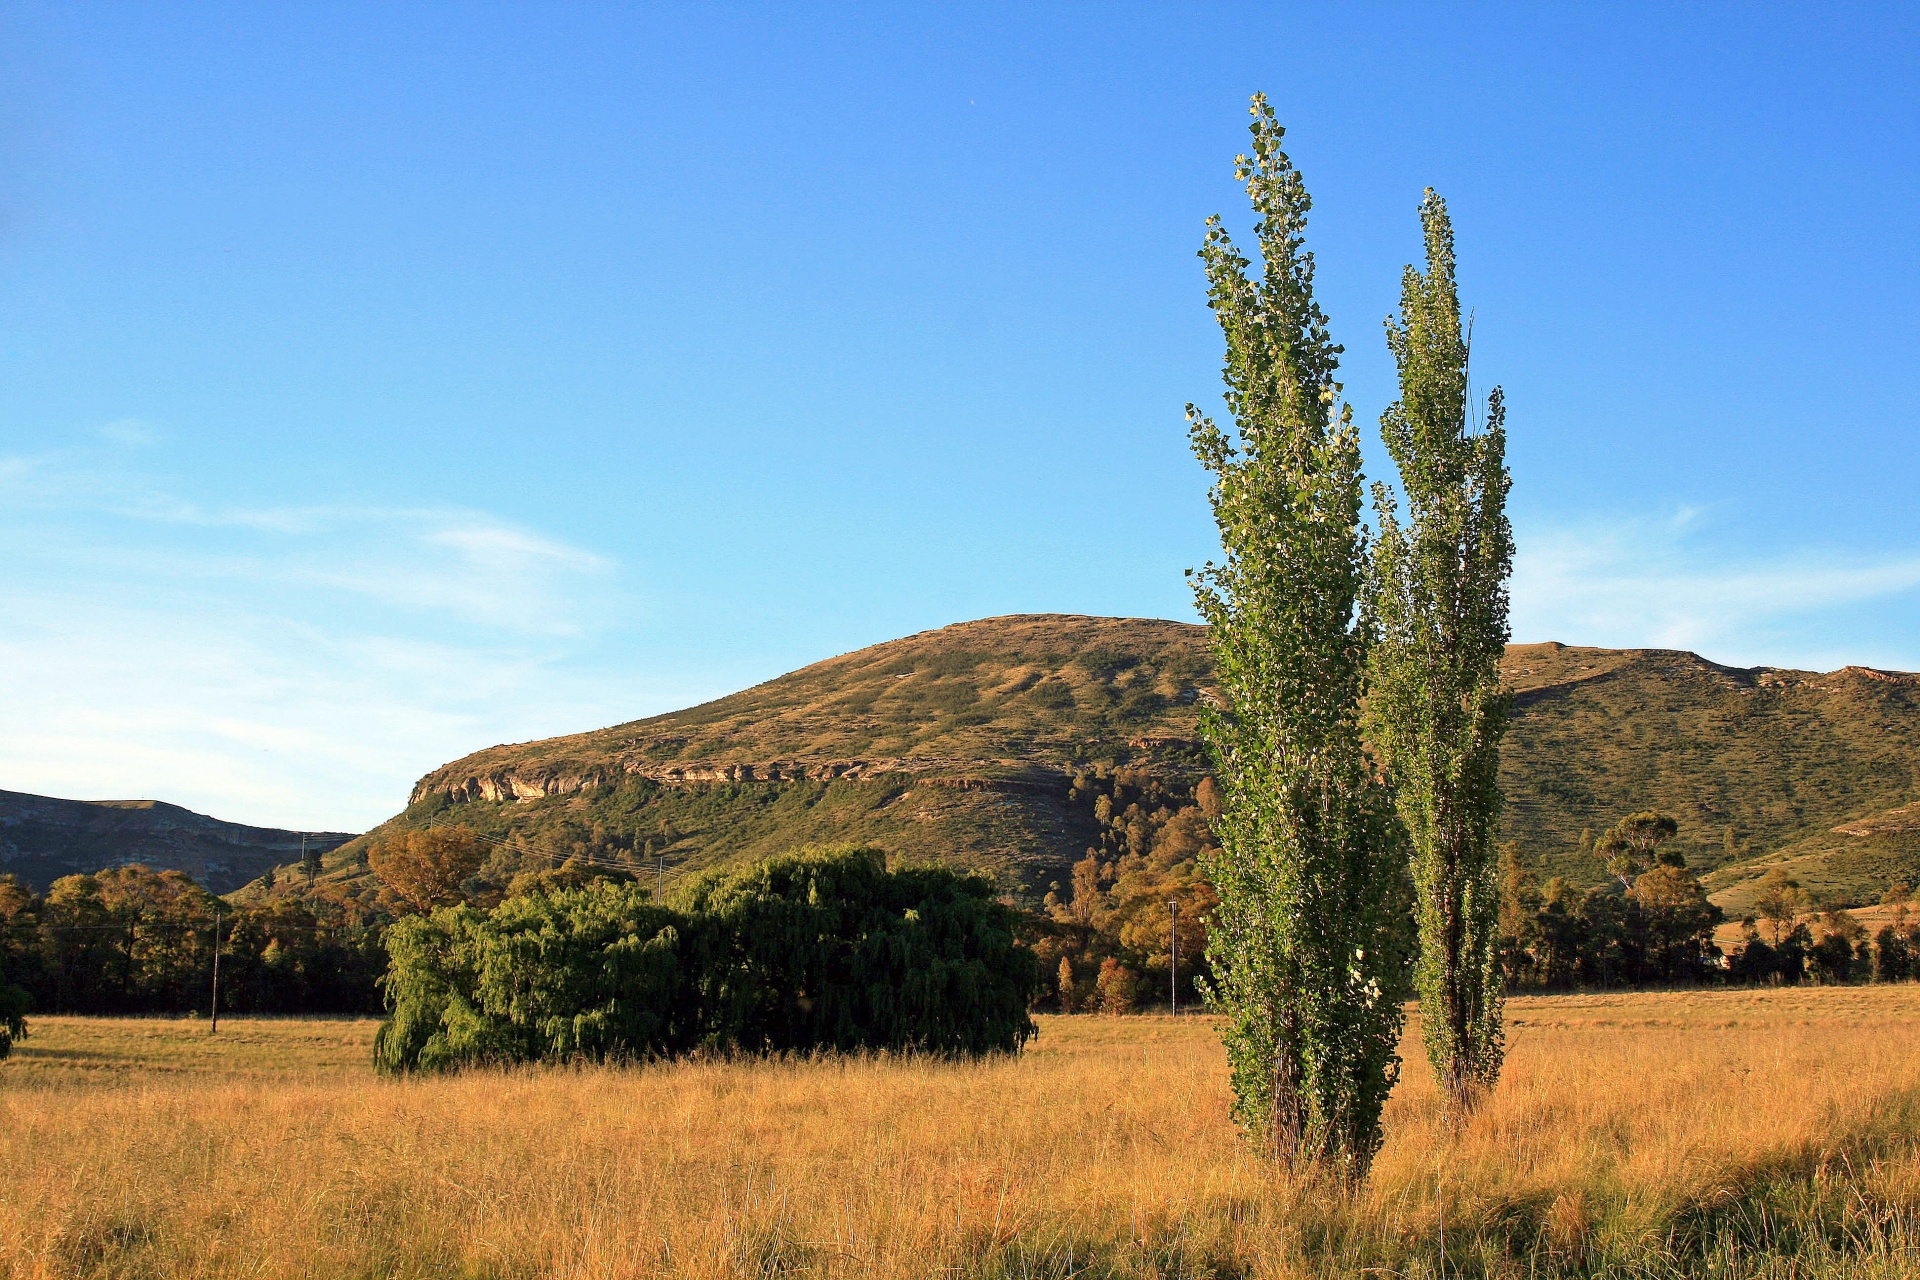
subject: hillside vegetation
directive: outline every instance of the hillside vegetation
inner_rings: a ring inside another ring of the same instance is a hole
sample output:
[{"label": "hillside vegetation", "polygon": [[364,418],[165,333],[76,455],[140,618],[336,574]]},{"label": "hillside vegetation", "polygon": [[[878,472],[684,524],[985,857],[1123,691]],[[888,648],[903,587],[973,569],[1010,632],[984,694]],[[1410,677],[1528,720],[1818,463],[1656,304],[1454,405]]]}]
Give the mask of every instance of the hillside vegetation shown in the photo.
[{"label": "hillside vegetation", "polygon": [[[669,875],[816,842],[864,840],[910,858],[948,858],[997,875],[1007,889],[1036,897],[1100,838],[1105,822],[1075,774],[1130,770],[1189,787],[1205,769],[1195,738],[1196,704],[1210,686],[1203,627],[1161,620],[1022,615],[958,624],[832,658],[708,704],[592,732],[475,752],[420,779],[396,825],[459,822],[514,843],[515,856],[556,861],[582,854]],[[1681,819],[1680,847],[1721,898],[1739,907],[1766,865],[1785,859],[1811,890],[1862,900],[1920,871],[1920,823],[1896,814],[1920,795],[1920,677],[1849,667],[1830,674],[1724,667],[1684,651],[1591,649],[1550,643],[1511,646],[1502,670],[1517,699],[1503,764],[1506,832],[1543,873],[1595,884],[1604,874],[1581,838],[1635,809],[1661,808]],[[329,856],[327,878],[347,887],[364,876],[364,838]]]}]

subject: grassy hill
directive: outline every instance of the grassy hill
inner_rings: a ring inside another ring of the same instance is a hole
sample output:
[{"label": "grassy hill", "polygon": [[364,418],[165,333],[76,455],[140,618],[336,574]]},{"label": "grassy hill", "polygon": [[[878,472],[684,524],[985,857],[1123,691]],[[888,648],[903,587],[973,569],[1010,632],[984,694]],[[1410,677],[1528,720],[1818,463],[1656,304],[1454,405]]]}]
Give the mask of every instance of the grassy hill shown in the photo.
[{"label": "grassy hill", "polygon": [[1869,901],[1891,883],[1920,881],[1920,804],[1909,805],[1807,834],[1764,853],[1725,865],[1704,877],[1712,897],[1734,914],[1753,912],[1762,876],[1777,864],[1816,897],[1851,902]]},{"label": "grassy hill", "polygon": [[[1583,866],[1579,835],[1634,807],[1662,808],[1680,818],[1682,845],[1695,868],[1716,868],[1710,887],[1728,889],[1791,847],[1805,847],[1804,869],[1833,892],[1862,893],[1889,874],[1912,875],[1920,850],[1911,832],[1881,840],[1881,859],[1862,858],[1868,845],[1831,830],[1907,803],[1920,793],[1920,677],[1848,667],[1831,674],[1722,667],[1691,654],[1668,651],[1562,651],[1596,654],[1597,668],[1578,680],[1527,687],[1525,655],[1543,645],[1510,649],[1507,664],[1519,695],[1503,767],[1510,833],[1554,869],[1572,873]],[[1730,826],[1740,846],[1736,858],[1728,859],[1723,841]]]},{"label": "grassy hill", "polygon": [[[1206,767],[1195,740],[1196,706],[1211,678],[1203,627],[1158,620],[1025,615],[962,623],[827,660],[708,704],[597,731],[477,752],[421,778],[396,825],[457,821],[515,843],[515,857],[587,853],[673,874],[817,840],[866,839],[908,856],[949,858],[995,873],[1013,890],[1043,892],[1099,833],[1086,791],[1069,792],[1075,773],[1131,769],[1175,788],[1192,785]],[[1810,885],[1846,898],[1875,895],[1888,879],[1920,872],[1920,823],[1887,822],[1857,836],[1834,830],[1909,805],[1920,792],[1920,678],[1850,667],[1831,674],[1723,667],[1686,652],[1582,648],[1551,644],[1512,646],[1503,665],[1517,708],[1505,755],[1506,830],[1548,873],[1596,883],[1601,868],[1582,851],[1582,836],[1637,808],[1663,808],[1680,818],[1682,847],[1720,895],[1734,898],[1775,859],[1787,858]],[[348,882],[364,875],[364,838],[329,858],[328,878]]]}]

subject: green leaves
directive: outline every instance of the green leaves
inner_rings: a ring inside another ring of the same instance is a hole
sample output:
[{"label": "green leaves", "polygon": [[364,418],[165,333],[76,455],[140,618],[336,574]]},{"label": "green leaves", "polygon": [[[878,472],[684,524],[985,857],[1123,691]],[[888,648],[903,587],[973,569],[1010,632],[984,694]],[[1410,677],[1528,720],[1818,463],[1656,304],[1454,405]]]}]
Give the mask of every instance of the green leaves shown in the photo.
[{"label": "green leaves", "polygon": [[1598,838],[1594,847],[1595,855],[1604,862],[1609,873],[1620,879],[1623,885],[1630,889],[1641,874],[1670,856],[1679,859],[1671,865],[1685,867],[1685,859],[1676,854],[1664,856],[1660,847],[1678,833],[1677,820],[1668,814],[1654,811],[1640,811],[1622,818]]},{"label": "green leaves", "polygon": [[1223,378],[1233,434],[1188,406],[1189,435],[1195,454],[1214,476],[1210,496],[1224,557],[1190,576],[1198,609],[1209,624],[1221,705],[1204,709],[1201,726],[1222,792],[1218,851],[1204,867],[1220,898],[1209,925],[1210,998],[1223,1013],[1239,1122],[1268,1153],[1361,1175],[1379,1147],[1379,1112],[1397,1075],[1406,943],[1404,873],[1387,795],[1372,777],[1359,737],[1368,634],[1356,616],[1367,560],[1360,515],[1360,445],[1335,377],[1340,351],[1313,296],[1314,259],[1303,247],[1310,198],[1281,145],[1284,135],[1263,95],[1252,102],[1253,154],[1235,162],[1258,218],[1260,273],[1212,218],[1202,248],[1211,305],[1226,342]]},{"label": "green leaves", "polygon": [[1508,584],[1513,547],[1504,505],[1510,482],[1504,463],[1504,402],[1498,387],[1491,392],[1479,431],[1470,430],[1469,346],[1456,291],[1453,229],[1444,202],[1429,188],[1420,206],[1428,269],[1405,269],[1399,317],[1387,320],[1387,342],[1398,366],[1400,397],[1381,417],[1381,433],[1399,471],[1407,508],[1405,526],[1391,491],[1373,486],[1378,523],[1367,612],[1374,635],[1367,720],[1368,737],[1387,771],[1410,848],[1420,946],[1415,974],[1428,1057],[1454,1105],[1462,1110],[1497,1079],[1503,1056],[1496,836],[1501,800],[1496,775],[1509,706],[1497,668],[1508,638]]},{"label": "green leaves", "polygon": [[683,911],[657,906],[643,886],[608,882],[509,899],[488,913],[460,906],[397,922],[389,935],[388,1017],[376,1040],[376,1063],[386,1070],[442,1069],[467,1063],[640,1057],[688,1052],[890,1049],[962,1054],[1017,1049],[1034,1030],[1026,1008],[1041,979],[1033,954],[1015,946],[1012,911],[993,899],[990,882],[935,867],[888,871],[876,850],[851,847],[794,853],[697,882]]}]

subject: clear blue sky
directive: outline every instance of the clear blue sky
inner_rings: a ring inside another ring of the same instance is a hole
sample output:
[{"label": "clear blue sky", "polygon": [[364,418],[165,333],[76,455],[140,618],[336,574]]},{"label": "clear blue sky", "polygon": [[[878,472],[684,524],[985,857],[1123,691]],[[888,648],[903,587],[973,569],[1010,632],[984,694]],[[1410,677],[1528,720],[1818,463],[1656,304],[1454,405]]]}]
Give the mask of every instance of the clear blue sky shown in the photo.
[{"label": "clear blue sky", "polygon": [[1028,610],[1191,617],[1181,572],[1212,549],[1202,475],[1185,451],[1182,403],[1214,398],[1219,351],[1194,253],[1210,212],[1249,232],[1231,170],[1253,89],[1271,94],[1317,205],[1310,235],[1357,417],[1369,431],[1392,391],[1380,326],[1417,244],[1416,201],[1431,184],[1452,203],[1475,330],[1476,381],[1508,390],[1517,535],[1515,639],[1686,647],[1737,664],[1920,666],[1915,284],[1920,284],[1920,25],[1898,6],[339,6],[5,5],[0,36],[0,787],[90,798],[156,796],[241,820],[357,830],[397,810],[418,774],[471,748],[623,721],[717,695],[828,655],[962,619]]}]

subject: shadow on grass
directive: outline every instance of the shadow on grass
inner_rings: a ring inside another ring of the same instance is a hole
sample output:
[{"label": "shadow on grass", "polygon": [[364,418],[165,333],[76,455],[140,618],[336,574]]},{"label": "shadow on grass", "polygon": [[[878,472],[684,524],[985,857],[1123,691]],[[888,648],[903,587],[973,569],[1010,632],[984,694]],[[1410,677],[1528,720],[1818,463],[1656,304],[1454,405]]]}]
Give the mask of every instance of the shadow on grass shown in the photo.
[{"label": "shadow on grass", "polygon": [[1744,1250],[1792,1254],[1815,1246],[1842,1252],[1920,1243],[1920,1205],[1887,1200],[1878,1193],[1869,1174],[1891,1162],[1910,1162],[1920,1155],[1920,1091],[1907,1091],[1876,1099],[1862,1115],[1843,1122],[1836,1116],[1825,1140],[1771,1153],[1730,1172],[1709,1190],[1690,1199],[1672,1217],[1667,1239],[1674,1251],[1698,1257],[1726,1244]]},{"label": "shadow on grass", "polygon": [[1471,1226],[1449,1236],[1443,1258],[1439,1239],[1420,1239],[1395,1258],[1390,1248],[1370,1262],[1378,1274],[1462,1277],[1761,1277],[1920,1276],[1920,1203],[1881,1194],[1887,1180],[1876,1175],[1890,1164],[1911,1165],[1920,1154],[1920,1092],[1906,1091],[1877,1099],[1863,1114],[1845,1119],[1836,1114],[1825,1140],[1765,1153],[1723,1172],[1709,1185],[1648,1219],[1635,1214],[1617,1190],[1596,1206],[1573,1194],[1544,1191],[1483,1206]]}]

